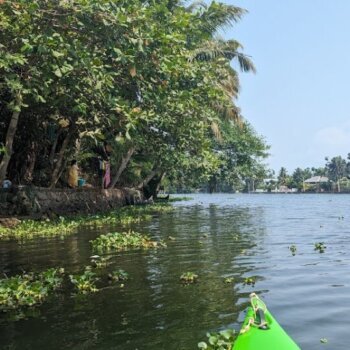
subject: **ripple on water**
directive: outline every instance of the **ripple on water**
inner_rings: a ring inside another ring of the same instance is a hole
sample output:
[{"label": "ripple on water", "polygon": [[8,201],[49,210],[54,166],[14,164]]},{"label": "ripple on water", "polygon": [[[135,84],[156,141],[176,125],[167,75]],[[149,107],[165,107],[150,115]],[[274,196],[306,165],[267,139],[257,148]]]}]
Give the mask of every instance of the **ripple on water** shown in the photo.
[{"label": "ripple on water", "polygon": [[[346,349],[350,319],[349,304],[350,286],[348,274],[350,258],[350,221],[344,209],[348,207],[348,196],[326,195],[191,195],[192,201],[175,203],[177,210],[154,217],[153,221],[133,225],[135,230],[150,234],[153,238],[167,240],[167,249],[130,251],[105,254],[112,259],[110,268],[121,268],[129,273],[130,278],[121,289],[119,285],[110,286],[95,294],[79,298],[72,296],[68,290],[41,306],[39,317],[13,323],[0,316],[1,337],[0,345],[7,348],[139,349],[196,349],[198,341],[205,340],[205,332],[230,327],[240,328],[251,291],[259,292],[282,325],[303,349],[314,350],[320,349],[320,338],[327,338],[331,349]],[[87,229],[69,238],[33,241],[19,245],[12,242],[0,242],[0,270],[13,275],[23,269],[38,270],[53,266],[64,266],[69,273],[78,271],[90,261],[91,251],[89,240],[101,233],[103,229]],[[199,275],[199,282],[185,287],[179,280],[182,272],[191,271]],[[324,241],[327,247],[323,254],[314,251],[314,243]],[[244,278],[255,276],[255,286],[244,285]],[[296,245],[296,255],[292,256],[288,246]],[[223,283],[224,277],[234,277],[233,283]]]}]

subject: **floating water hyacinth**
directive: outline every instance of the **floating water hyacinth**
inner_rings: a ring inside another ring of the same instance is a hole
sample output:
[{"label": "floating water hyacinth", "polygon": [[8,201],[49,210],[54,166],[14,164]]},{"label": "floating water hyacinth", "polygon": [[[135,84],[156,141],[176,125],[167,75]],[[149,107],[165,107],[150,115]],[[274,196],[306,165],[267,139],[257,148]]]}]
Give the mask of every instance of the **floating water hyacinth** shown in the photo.
[{"label": "floating water hyacinth", "polygon": [[297,251],[297,249],[296,245],[292,244],[293,245],[289,246],[289,250],[290,250],[293,256],[295,256]]},{"label": "floating water hyacinth", "polygon": [[207,333],[207,338],[208,338],[207,342],[201,341],[203,342],[198,343],[198,348],[202,350],[230,350],[232,349],[232,345],[236,337],[236,333],[235,330],[231,329],[227,329],[221,331],[217,333]]},{"label": "floating water hyacinth", "polygon": [[153,248],[162,247],[166,246],[164,242],[159,242],[153,241],[147,236],[143,234],[137,232],[131,231],[126,232],[119,232],[109,233],[105,235],[102,235],[92,241],[90,241],[94,250],[98,251],[119,250],[123,250],[133,248]]},{"label": "floating water hyacinth", "polygon": [[324,253],[326,248],[327,248],[324,243],[325,242],[317,242],[319,243],[315,243],[314,246],[314,250],[318,251],[320,253]]},{"label": "floating water hyacinth", "polygon": [[115,270],[108,274],[108,278],[113,281],[123,281],[128,280],[129,276],[128,273],[121,269],[117,270]]},{"label": "floating water hyacinth", "polygon": [[186,284],[190,284],[196,282],[198,279],[198,275],[192,272],[184,272],[180,277],[181,282],[185,283]]},{"label": "floating water hyacinth", "polygon": [[228,277],[224,279],[224,283],[229,284],[234,282],[234,277]]},{"label": "floating water hyacinth", "polygon": [[256,282],[256,277],[254,276],[250,277],[248,277],[244,279],[244,283],[242,284],[246,285],[249,285],[254,286]]},{"label": "floating water hyacinth", "polygon": [[152,215],[154,214],[173,211],[175,208],[168,204],[146,204],[148,205],[136,206],[130,206],[117,209],[104,214],[94,215],[79,216],[72,218],[66,218],[61,216],[56,220],[24,220],[16,226],[12,228],[8,228],[0,226],[0,239],[19,239],[17,240],[31,239],[39,237],[48,237],[59,236],[64,237],[73,233],[76,232],[79,227],[90,226],[94,226],[101,227],[105,225],[111,225],[120,224],[126,226],[136,223],[152,219]]},{"label": "floating water hyacinth", "polygon": [[56,269],[52,268],[38,274],[32,273],[26,273],[3,279],[0,280],[0,311],[6,311],[23,307],[31,307],[40,304],[46,300],[49,295],[60,287],[63,281],[63,277],[64,269],[60,268]]},{"label": "floating water hyacinth", "polygon": [[98,280],[95,273],[91,271],[90,267],[86,267],[84,273],[80,275],[69,275],[70,280],[73,285],[74,285],[78,292],[78,293],[85,294],[99,291],[95,284]]}]

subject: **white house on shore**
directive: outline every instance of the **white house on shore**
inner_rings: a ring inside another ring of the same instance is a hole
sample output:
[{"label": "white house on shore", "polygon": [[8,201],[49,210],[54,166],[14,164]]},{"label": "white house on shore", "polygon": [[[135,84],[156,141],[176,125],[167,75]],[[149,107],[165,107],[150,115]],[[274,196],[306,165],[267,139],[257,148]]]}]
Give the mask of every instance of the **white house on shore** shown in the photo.
[{"label": "white house on shore", "polygon": [[327,183],[329,182],[329,178],[324,176],[314,176],[310,178],[305,180],[304,183],[310,184],[314,184]]}]

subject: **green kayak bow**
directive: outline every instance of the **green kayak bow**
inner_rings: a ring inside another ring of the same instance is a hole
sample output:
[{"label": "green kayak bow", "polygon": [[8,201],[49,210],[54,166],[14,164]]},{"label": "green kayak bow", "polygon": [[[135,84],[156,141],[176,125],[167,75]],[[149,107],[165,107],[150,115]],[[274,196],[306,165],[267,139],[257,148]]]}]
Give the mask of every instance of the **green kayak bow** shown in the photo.
[{"label": "green kayak bow", "polygon": [[298,346],[288,335],[278,323],[267,309],[263,301],[254,293],[250,294],[251,302],[251,307],[249,307],[240,333],[233,346],[233,350],[301,350]]}]

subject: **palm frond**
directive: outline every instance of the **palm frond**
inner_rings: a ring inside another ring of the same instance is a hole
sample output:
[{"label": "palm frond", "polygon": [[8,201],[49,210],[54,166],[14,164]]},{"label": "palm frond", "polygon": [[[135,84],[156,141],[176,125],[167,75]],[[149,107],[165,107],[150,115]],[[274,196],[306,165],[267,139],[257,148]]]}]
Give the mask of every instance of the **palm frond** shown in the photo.
[{"label": "palm frond", "polygon": [[232,103],[229,107],[228,105],[217,104],[213,106],[219,115],[221,120],[231,121],[239,126],[243,125],[243,118],[242,118],[240,109]]},{"label": "palm frond", "polygon": [[243,72],[256,72],[254,65],[250,57],[237,50],[244,48],[238,41],[232,40],[227,41],[219,40],[208,40],[202,44],[202,46],[194,50],[190,56],[189,60],[191,61],[195,60],[202,61],[211,61],[215,60],[219,58],[224,58],[230,61],[235,59],[238,61],[240,68]]},{"label": "palm frond", "polygon": [[220,29],[228,26],[232,26],[234,23],[238,22],[247,11],[244,9],[231,5],[220,3],[213,1],[201,14],[202,30],[212,35]]},{"label": "palm frond", "polygon": [[238,61],[241,71],[246,72],[251,72],[256,73],[256,69],[250,57],[241,53],[237,52],[236,56],[235,57]]},{"label": "palm frond", "polygon": [[194,12],[201,9],[203,10],[207,9],[207,3],[206,5],[205,1],[204,1],[199,0],[195,1],[191,4],[188,6],[186,6],[185,10],[188,12]]}]

